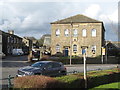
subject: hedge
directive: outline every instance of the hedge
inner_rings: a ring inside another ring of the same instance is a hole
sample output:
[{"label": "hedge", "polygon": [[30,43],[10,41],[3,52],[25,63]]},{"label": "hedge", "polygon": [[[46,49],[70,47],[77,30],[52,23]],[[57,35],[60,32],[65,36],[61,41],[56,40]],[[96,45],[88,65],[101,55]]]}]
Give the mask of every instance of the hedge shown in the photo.
[{"label": "hedge", "polygon": [[[93,71],[88,72],[87,75],[87,87],[90,88],[91,88],[101,85],[113,82],[117,82],[120,81],[120,77],[117,76],[120,76],[120,69],[114,68],[115,69],[107,70]],[[56,79],[61,81],[67,83],[67,87],[70,88],[84,88],[85,87],[84,84],[83,73],[78,73],[80,74],[75,74],[59,77],[56,78]]]},{"label": "hedge", "polygon": [[27,89],[32,89],[30,88],[35,89],[42,89],[40,90],[47,88],[61,88],[65,87],[65,83],[57,80],[53,78],[45,76],[39,75],[34,75],[30,76],[18,77],[14,79],[14,89],[19,88],[20,89],[24,89],[22,90]]},{"label": "hedge", "polygon": [[[26,76],[22,77],[18,77],[14,79],[14,88],[39,88],[43,89],[48,88],[82,88],[86,87],[84,85],[83,73],[75,73],[77,74],[73,74],[59,77],[53,77],[55,78],[40,75]],[[117,76],[120,76],[120,69],[118,68],[113,68],[115,69],[105,70],[91,71],[87,72],[87,86],[89,89],[97,86],[105,84],[114,82],[118,82],[120,81],[120,77]]]}]

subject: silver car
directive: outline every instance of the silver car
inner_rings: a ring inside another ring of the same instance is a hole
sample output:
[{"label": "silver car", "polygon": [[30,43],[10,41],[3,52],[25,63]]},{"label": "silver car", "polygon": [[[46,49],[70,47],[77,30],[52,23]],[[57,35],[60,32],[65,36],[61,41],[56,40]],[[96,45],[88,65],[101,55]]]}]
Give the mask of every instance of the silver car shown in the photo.
[{"label": "silver car", "polygon": [[57,76],[66,75],[67,70],[66,69],[62,63],[61,62],[51,61],[40,61],[38,62],[37,62],[29,66],[24,67],[19,69],[18,72],[17,76],[19,77],[19,76],[34,75],[40,75],[53,76]]}]

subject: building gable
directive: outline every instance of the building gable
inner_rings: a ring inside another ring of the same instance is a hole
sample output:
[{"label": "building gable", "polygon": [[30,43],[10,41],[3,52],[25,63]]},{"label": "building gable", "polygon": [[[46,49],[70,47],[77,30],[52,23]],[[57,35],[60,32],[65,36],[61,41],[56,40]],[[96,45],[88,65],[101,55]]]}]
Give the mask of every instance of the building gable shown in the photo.
[{"label": "building gable", "polygon": [[102,23],[102,21],[99,21],[88,17],[80,14],[73,16],[60,20],[50,23],[53,24],[61,24],[74,23]]}]

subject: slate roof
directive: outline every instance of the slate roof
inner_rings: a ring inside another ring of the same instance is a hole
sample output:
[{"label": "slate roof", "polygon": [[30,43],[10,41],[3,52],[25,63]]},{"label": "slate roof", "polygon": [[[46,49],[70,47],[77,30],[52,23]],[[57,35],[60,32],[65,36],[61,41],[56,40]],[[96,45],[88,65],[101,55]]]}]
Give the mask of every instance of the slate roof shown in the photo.
[{"label": "slate roof", "polygon": [[80,14],[73,16],[60,20],[50,23],[53,24],[61,24],[74,23],[102,23],[102,21],[99,21],[86,16],[81,14]]}]

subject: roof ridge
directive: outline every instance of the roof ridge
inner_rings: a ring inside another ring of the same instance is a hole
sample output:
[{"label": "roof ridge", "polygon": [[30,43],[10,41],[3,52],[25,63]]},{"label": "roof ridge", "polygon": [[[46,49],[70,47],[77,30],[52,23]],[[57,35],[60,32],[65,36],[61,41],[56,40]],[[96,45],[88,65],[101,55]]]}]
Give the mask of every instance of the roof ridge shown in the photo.
[{"label": "roof ridge", "polygon": [[103,22],[89,17],[82,14],[76,14],[78,15],[71,16],[67,18],[62,19],[51,23],[51,24],[55,24],[59,23],[57,24],[62,23],[60,24],[65,23],[66,23],[75,22],[73,23],[78,22],[76,23],[80,22],[78,23],[83,22]]}]

